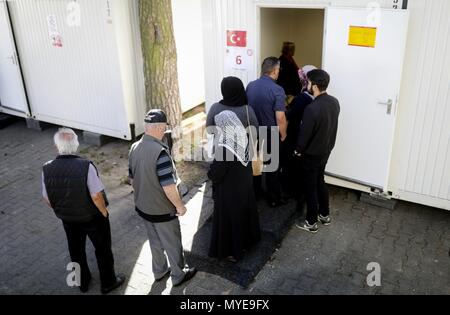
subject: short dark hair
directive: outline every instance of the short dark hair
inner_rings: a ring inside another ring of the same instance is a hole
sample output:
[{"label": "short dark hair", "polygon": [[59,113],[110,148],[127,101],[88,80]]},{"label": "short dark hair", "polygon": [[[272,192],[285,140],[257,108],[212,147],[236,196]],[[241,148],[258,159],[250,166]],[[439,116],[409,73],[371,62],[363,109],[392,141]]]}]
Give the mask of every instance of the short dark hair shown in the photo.
[{"label": "short dark hair", "polygon": [[274,57],[269,57],[265,59],[262,64],[262,68],[261,71],[263,75],[268,74],[270,74],[274,69],[276,67],[280,65],[280,62],[278,58]]},{"label": "short dark hair", "polygon": [[328,87],[330,82],[330,78],[329,74],[325,71],[321,69],[316,69],[308,72],[307,75],[308,80],[311,81],[312,85],[316,85],[320,91],[321,92],[325,91]]}]

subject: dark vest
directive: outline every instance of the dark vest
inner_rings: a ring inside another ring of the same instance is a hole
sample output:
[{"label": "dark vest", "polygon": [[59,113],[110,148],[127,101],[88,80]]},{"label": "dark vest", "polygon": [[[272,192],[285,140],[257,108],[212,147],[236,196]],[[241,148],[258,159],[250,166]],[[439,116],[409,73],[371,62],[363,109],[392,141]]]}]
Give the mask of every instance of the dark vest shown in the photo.
[{"label": "dark vest", "polygon": [[89,222],[94,216],[98,215],[99,211],[93,202],[87,186],[87,182],[89,167],[92,162],[74,155],[61,155],[54,160],[47,163],[43,166],[44,177],[44,181],[49,199],[57,217],[66,222]]}]

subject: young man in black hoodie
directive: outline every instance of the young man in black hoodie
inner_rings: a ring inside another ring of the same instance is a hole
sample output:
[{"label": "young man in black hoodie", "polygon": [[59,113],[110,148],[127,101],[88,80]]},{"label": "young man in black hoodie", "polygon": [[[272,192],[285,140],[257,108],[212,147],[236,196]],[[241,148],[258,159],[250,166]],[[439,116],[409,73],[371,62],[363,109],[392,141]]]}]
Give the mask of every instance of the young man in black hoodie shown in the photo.
[{"label": "young man in black hoodie", "polygon": [[309,72],[307,76],[308,80],[308,91],[314,96],[314,100],[305,110],[300,129],[297,146],[295,154],[299,159],[304,192],[306,197],[307,209],[307,215],[305,220],[297,222],[296,226],[301,229],[314,233],[318,231],[318,221],[325,225],[331,225],[328,190],[324,180],[326,164],[335,145],[336,140],[340,107],[337,99],[327,94],[327,90],[330,80],[329,74],[323,70],[316,69]]}]

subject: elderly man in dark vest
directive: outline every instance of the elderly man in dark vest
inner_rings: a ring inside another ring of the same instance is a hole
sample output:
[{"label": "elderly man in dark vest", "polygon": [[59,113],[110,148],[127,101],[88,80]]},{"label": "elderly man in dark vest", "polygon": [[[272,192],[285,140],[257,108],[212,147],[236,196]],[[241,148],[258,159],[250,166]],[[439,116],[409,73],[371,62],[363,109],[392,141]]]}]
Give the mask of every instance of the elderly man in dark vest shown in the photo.
[{"label": "elderly man in dark vest", "polygon": [[[152,110],[145,116],[145,133],[141,139],[132,145],[129,155],[129,174],[134,191],[136,211],[142,217],[147,230],[152,257],[152,269],[156,281],[160,281],[170,273],[173,286],[178,286],[192,278],[196,272],[196,268],[188,268],[185,263],[182,245],[181,232],[178,217],[184,215],[187,211],[177,188],[178,179],[175,166],[166,143],[162,142],[167,126],[167,118],[164,112],[160,110]],[[170,264],[169,268],[167,258]]]},{"label": "elderly man in dark vest", "polygon": [[116,275],[114,269],[114,261],[111,246],[111,235],[106,196],[104,192],[104,187],[99,178],[97,170],[92,162],[75,155],[79,145],[77,136],[73,130],[66,128],[62,128],[54,135],[54,141],[59,153],[56,159],[48,162],[43,166],[42,183],[44,200],[54,211],[57,217],[62,220],[68,243],[69,250],[72,261],[80,266],[80,279],[76,279],[82,292],[87,292],[91,276],[87,262],[85,248],[87,236],[95,247],[95,252],[99,269],[101,284],[101,293],[106,294],[120,286],[124,281],[125,277]]}]

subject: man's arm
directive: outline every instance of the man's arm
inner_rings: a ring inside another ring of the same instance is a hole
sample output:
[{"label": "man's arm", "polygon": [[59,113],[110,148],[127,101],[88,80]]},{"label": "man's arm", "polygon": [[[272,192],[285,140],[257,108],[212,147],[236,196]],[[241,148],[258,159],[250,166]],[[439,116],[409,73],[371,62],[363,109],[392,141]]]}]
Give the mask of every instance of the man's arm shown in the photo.
[{"label": "man's arm", "polygon": [[104,217],[107,217],[108,215],[108,209],[106,208],[105,201],[101,192],[98,192],[98,193],[91,195],[92,200]]},{"label": "man's arm", "polygon": [[42,196],[45,203],[51,208],[52,208],[52,206],[49,200],[45,184],[44,176],[44,172],[43,171],[41,176],[42,192]]},{"label": "man's arm", "polygon": [[174,172],[173,162],[170,156],[166,151],[162,151],[158,159],[156,168],[158,179],[160,184],[163,189],[166,196],[169,200],[176,208],[177,216],[183,216],[187,210],[183,203],[177,188],[176,183],[177,181]]},{"label": "man's arm", "polygon": [[93,164],[90,164],[89,167],[87,183],[88,189],[90,193],[92,200],[98,209],[104,217],[108,217],[108,210],[106,207],[105,201],[102,192],[105,188],[99,177],[97,170]]},{"label": "man's arm", "polygon": [[167,186],[163,186],[163,190],[164,190],[166,196],[169,200],[176,208],[177,212],[177,216],[183,216],[186,212],[187,210],[181,198],[177,188],[175,184],[172,184]]},{"label": "man's arm", "polygon": [[304,113],[303,119],[301,125],[298,138],[297,147],[296,151],[300,154],[303,154],[313,134],[315,124],[315,120],[312,111],[307,108]]},{"label": "man's arm", "polygon": [[277,124],[278,125],[281,139],[281,141],[285,141],[287,134],[287,121],[285,111],[286,109],[285,104],[286,96],[284,90],[280,87],[278,86],[277,88],[273,90],[274,99],[275,99],[273,106],[273,110],[275,113]]},{"label": "man's arm", "polygon": [[277,111],[276,114],[277,125],[278,125],[281,138],[282,143],[286,138],[287,136],[287,122],[286,115],[284,111]]}]

